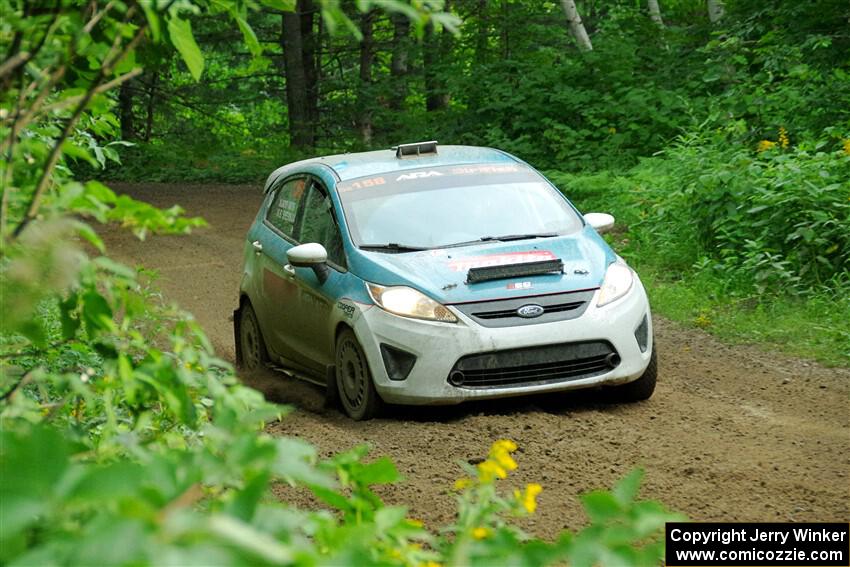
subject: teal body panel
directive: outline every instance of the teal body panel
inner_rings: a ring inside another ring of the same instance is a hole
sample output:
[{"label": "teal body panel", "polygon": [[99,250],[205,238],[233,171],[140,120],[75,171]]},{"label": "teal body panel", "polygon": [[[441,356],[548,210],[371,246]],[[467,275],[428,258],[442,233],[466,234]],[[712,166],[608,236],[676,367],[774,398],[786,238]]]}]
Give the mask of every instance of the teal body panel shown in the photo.
[{"label": "teal body panel", "polygon": [[[576,234],[566,236],[504,243],[490,242],[477,245],[399,254],[389,254],[352,249],[350,260],[351,271],[364,280],[383,285],[405,285],[415,288],[438,301],[447,304],[549,294],[598,288],[601,284],[607,267],[617,256],[590,226],[586,226]],[[491,265],[501,265],[548,259],[561,259],[564,264],[564,273],[510,278],[466,284],[468,268]]]},{"label": "teal body panel", "polygon": [[[467,246],[396,254],[364,251],[354,246],[346,223],[345,212],[336,187],[340,181],[390,172],[447,165],[517,163],[532,169],[528,164],[504,152],[488,148],[457,146],[439,146],[438,155],[398,160],[392,150],[386,150],[313,158],[281,167],[270,175],[265,187],[266,192],[278,180],[297,174],[309,174],[321,180],[328,190],[341,229],[348,270],[343,272],[333,270],[332,277],[321,286],[310,270],[298,269],[298,274],[330,304],[345,299],[364,304],[372,304],[364,283],[371,282],[383,285],[405,285],[415,288],[438,301],[447,304],[539,295],[598,288],[602,283],[608,265],[615,261],[616,255],[602,238],[587,224],[577,233],[551,238],[506,242],[488,242]],[[469,267],[516,263],[551,258],[561,259],[564,264],[564,273],[502,279],[471,284],[465,284]],[[267,196],[249,232],[248,240],[255,240],[271,231],[263,222],[271,199]],[[276,263],[287,264],[286,251],[294,244],[278,236],[267,253]],[[576,208],[559,192],[572,208]]]}]

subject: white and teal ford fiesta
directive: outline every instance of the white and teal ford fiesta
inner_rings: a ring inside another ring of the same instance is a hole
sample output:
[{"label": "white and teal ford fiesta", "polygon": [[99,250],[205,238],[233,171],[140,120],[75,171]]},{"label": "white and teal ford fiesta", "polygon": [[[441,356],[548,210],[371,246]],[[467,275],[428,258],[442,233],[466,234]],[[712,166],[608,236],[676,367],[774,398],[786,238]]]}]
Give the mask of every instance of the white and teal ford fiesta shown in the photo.
[{"label": "white and teal ford fiesta", "polygon": [[599,213],[582,214],[541,174],[520,160],[500,150],[424,142],[381,151],[320,157],[287,165],[274,171],[265,183],[265,199],[246,237],[238,310],[234,312],[237,364],[248,370],[272,364],[327,387],[349,416],[357,420],[373,417],[384,402],[399,404],[455,404],[463,401],[604,386],[623,401],[649,399],[656,385],[657,366],[651,315],[646,293],[637,275],[597,234],[613,226],[613,217]]}]

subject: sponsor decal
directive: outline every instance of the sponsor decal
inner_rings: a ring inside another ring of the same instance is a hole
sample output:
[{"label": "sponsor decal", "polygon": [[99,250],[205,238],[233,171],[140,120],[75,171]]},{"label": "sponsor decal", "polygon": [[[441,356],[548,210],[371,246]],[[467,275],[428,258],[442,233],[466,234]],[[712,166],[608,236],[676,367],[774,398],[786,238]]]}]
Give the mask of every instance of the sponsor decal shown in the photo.
[{"label": "sponsor decal", "polygon": [[532,282],[528,281],[522,282],[512,282],[507,284],[506,288],[510,290],[517,290],[531,289],[533,286]]},{"label": "sponsor decal", "polygon": [[454,271],[459,272],[463,272],[473,268],[488,267],[551,260],[556,259],[556,256],[547,250],[537,250],[531,251],[507,253],[461,258],[448,262],[448,267]]},{"label": "sponsor decal", "polygon": [[412,180],[416,179],[420,179],[441,176],[445,175],[437,171],[418,171],[420,172],[415,172],[403,174],[397,177],[396,181]]},{"label": "sponsor decal", "polygon": [[344,316],[349,319],[353,318],[354,313],[356,308],[352,305],[340,301],[337,303],[337,307],[342,311]]},{"label": "sponsor decal", "polygon": [[495,174],[512,173],[521,171],[516,165],[473,165],[471,166],[461,166],[452,168],[451,173],[455,175]]},{"label": "sponsor decal", "polygon": [[338,192],[343,193],[358,189],[374,187],[386,184],[386,178],[382,177],[377,177],[357,180],[352,182],[346,182],[338,185]]}]

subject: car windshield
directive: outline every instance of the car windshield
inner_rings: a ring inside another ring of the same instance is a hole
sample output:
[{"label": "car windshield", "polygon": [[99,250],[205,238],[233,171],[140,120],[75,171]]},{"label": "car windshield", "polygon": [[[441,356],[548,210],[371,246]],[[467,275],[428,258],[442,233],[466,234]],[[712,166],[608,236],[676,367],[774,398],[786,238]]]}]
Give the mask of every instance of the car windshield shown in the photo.
[{"label": "car windshield", "polygon": [[519,240],[527,238],[541,238],[572,233],[584,226],[581,219],[560,193],[534,171],[519,164],[452,166],[403,171],[343,181],[338,187],[348,225],[355,244],[361,248],[399,252],[464,245],[490,240]]}]

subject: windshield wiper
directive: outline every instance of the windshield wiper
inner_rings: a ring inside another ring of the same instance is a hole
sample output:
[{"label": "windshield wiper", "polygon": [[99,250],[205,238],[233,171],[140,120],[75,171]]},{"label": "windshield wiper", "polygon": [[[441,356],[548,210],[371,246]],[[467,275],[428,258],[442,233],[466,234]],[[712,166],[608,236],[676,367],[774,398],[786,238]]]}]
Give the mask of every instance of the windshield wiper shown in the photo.
[{"label": "windshield wiper", "polygon": [[442,246],[440,248],[457,247],[475,244],[482,242],[497,241],[511,241],[541,238],[546,238],[558,236],[559,234],[555,232],[551,232],[549,233],[512,234],[511,235],[493,236],[483,236],[478,239],[450,244]]},{"label": "windshield wiper", "polygon": [[371,251],[403,252],[411,252],[429,250],[429,247],[421,247],[402,244],[391,242],[392,243],[378,244],[364,244],[359,246],[360,249]]}]

